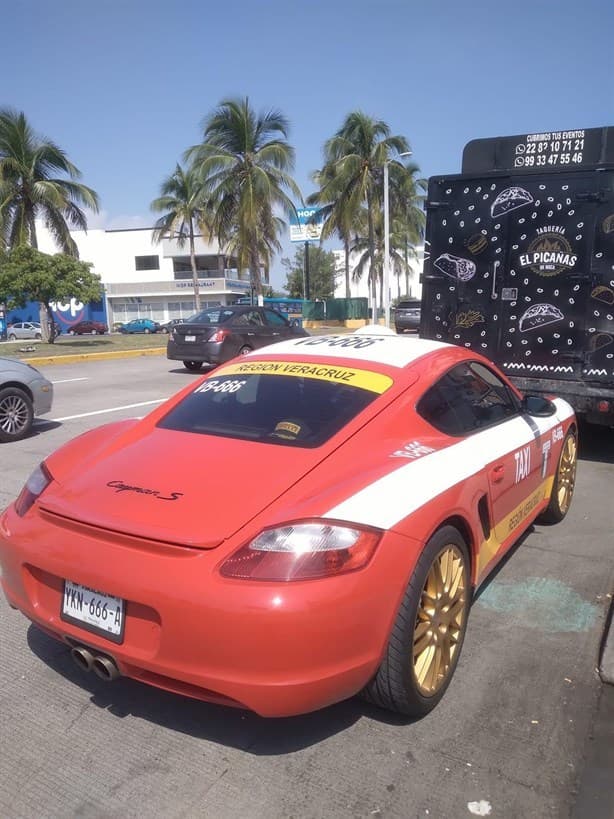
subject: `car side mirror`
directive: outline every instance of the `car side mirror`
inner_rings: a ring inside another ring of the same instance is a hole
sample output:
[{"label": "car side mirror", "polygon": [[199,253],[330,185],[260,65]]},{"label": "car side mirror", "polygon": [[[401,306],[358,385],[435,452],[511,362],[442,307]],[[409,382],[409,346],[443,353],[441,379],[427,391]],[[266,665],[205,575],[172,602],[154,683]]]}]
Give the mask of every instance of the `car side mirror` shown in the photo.
[{"label": "car side mirror", "polygon": [[526,394],[523,399],[521,406],[523,412],[529,415],[537,417],[549,417],[555,414],[557,408],[553,401],[541,395],[533,394]]}]

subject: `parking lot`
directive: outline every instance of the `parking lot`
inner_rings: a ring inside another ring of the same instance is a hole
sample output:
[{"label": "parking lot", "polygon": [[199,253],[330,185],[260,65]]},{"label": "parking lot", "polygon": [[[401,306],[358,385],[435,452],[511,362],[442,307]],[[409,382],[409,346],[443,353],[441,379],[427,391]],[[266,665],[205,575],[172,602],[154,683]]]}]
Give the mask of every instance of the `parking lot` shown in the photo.
[{"label": "parking lot", "polygon": [[[1,697],[0,815],[8,817],[420,817],[564,817],[578,811],[577,794],[587,800],[585,781],[602,689],[596,667],[614,579],[613,529],[614,430],[582,429],[576,496],[567,519],[556,527],[535,526],[526,534],[499,571],[480,592],[473,606],[461,660],[447,695],[433,713],[418,722],[404,721],[355,699],[302,717],[266,720],[249,713],[189,700],[124,679],[108,684],[77,669],[65,647],[44,635],[0,599]],[[40,367],[56,389],[53,413],[36,424],[33,437],[1,447],[0,508],[13,499],[32,469],[59,445],[100,424],[145,413],[199,376],[160,356]],[[237,503],[241,502],[241,473],[237,472]]]}]

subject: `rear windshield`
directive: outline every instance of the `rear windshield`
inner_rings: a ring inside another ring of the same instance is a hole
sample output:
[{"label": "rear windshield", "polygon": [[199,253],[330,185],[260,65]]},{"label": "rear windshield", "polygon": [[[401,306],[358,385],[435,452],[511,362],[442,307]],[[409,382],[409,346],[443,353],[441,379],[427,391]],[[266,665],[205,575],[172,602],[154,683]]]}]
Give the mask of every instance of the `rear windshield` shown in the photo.
[{"label": "rear windshield", "polygon": [[333,378],[272,375],[262,373],[236,372],[242,365],[235,365],[233,373],[210,377],[187,396],[158,423],[159,428],[302,447],[316,447],[332,436],[373,401],[392,383],[387,377],[372,374],[375,385],[367,388],[336,382]]},{"label": "rear windshield", "polygon": [[221,307],[208,308],[189,317],[186,323],[199,323],[213,325],[217,325],[227,321],[234,316],[236,311],[227,308]]}]

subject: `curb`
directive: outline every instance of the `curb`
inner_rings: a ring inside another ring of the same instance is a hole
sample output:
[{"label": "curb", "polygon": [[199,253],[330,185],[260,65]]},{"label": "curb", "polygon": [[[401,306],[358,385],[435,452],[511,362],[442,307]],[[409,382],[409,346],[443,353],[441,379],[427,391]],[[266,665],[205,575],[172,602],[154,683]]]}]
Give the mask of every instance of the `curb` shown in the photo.
[{"label": "curb", "polygon": [[151,348],[131,350],[70,354],[62,356],[50,356],[19,359],[24,363],[38,366],[42,365],[46,365],[70,363],[75,363],[87,360],[99,360],[129,358],[144,356],[162,355],[166,353],[166,347],[161,348]]},{"label": "curb", "polygon": [[606,631],[604,639],[599,672],[602,682],[614,685],[614,601],[612,601],[606,621]]}]

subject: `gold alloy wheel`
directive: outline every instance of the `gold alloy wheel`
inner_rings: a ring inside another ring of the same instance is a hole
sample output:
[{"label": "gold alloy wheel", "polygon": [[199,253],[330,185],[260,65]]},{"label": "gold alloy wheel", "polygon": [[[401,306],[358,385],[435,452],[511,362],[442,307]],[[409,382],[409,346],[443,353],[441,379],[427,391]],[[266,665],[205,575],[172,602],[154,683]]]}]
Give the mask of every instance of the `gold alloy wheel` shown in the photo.
[{"label": "gold alloy wheel", "polygon": [[467,614],[466,598],[467,592],[467,574],[465,557],[457,545],[449,543],[438,555],[431,566],[422,592],[414,630],[413,651],[413,670],[418,689],[423,696],[432,696],[447,681],[464,631]]},{"label": "gold alloy wheel", "polygon": [[565,441],[558,468],[556,488],[559,508],[562,514],[566,514],[571,503],[575,484],[575,480],[577,459],[577,446],[575,437],[570,434]]}]

